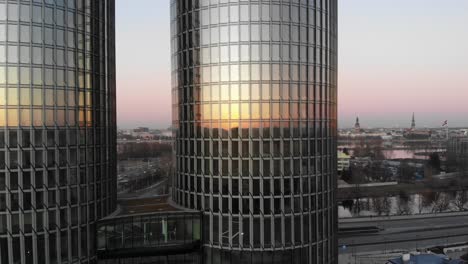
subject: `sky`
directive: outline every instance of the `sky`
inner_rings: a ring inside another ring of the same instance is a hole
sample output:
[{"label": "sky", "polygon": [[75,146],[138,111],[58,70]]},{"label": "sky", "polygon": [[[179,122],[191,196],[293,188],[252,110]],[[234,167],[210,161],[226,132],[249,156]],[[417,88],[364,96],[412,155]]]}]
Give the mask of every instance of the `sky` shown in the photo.
[{"label": "sky", "polygon": [[[444,120],[448,120],[450,126],[468,126],[468,26],[468,0],[339,0],[339,84],[338,88],[339,114],[339,127],[351,127],[354,123],[356,116],[360,117],[362,127],[406,127],[410,125],[412,113],[415,112],[418,127],[436,127],[441,125]],[[157,128],[167,128],[171,125],[170,90],[170,51],[169,0],[116,0],[117,81],[118,125],[122,128],[145,126]]]}]

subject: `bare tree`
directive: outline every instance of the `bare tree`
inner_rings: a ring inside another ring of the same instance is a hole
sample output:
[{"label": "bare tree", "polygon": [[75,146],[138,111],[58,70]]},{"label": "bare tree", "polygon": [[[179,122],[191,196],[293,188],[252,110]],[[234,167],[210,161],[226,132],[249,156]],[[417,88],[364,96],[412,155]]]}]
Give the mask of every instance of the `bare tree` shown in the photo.
[{"label": "bare tree", "polygon": [[389,197],[383,197],[383,204],[384,212],[387,216],[390,215],[391,211],[391,198]]},{"label": "bare tree", "polygon": [[436,192],[436,197],[434,201],[433,202],[433,207],[432,211],[438,213],[446,211],[449,208],[450,204],[450,196],[444,193],[438,192]]},{"label": "bare tree", "polygon": [[354,150],[353,152],[354,156],[359,157],[371,157],[375,160],[382,160],[386,159],[386,157],[383,151],[382,144],[382,140],[380,139],[362,139],[354,146]]},{"label": "bare tree", "polygon": [[382,144],[379,140],[378,142],[373,142],[375,143],[371,145],[369,151],[374,159],[375,160],[385,160],[386,158],[386,157],[383,151]]},{"label": "bare tree", "polygon": [[467,206],[468,200],[468,192],[466,191],[458,191],[455,197],[452,202],[455,207],[459,211],[467,211],[468,209],[468,204]]},{"label": "bare tree", "polygon": [[387,215],[389,215],[391,210],[391,202],[389,197],[379,197],[377,198],[373,198],[373,208],[376,213],[380,216],[384,214]]},{"label": "bare tree", "polygon": [[365,139],[361,138],[358,143],[354,145],[353,154],[356,157],[365,157],[367,153],[366,152],[366,144]]},{"label": "bare tree", "polygon": [[431,190],[429,190],[422,193],[421,194],[422,197],[421,204],[424,207],[431,207],[431,211],[434,211],[434,205],[436,200],[437,202],[439,193],[437,193]]},{"label": "bare tree", "polygon": [[357,214],[359,214],[361,210],[361,204],[360,199],[362,195],[361,191],[361,185],[366,182],[365,181],[366,177],[363,169],[359,167],[357,167],[353,169],[352,179],[353,189],[352,191],[354,195],[355,198],[356,196],[356,201],[354,209]]},{"label": "bare tree", "polygon": [[408,215],[412,213],[412,210],[410,206],[410,198],[407,193],[403,190],[401,190],[397,200],[397,214],[400,215]]},{"label": "bare tree", "polygon": [[421,214],[424,208],[424,203],[423,201],[424,199],[422,194],[418,194],[416,198],[417,200],[417,204],[418,214]]},{"label": "bare tree", "polygon": [[376,197],[377,198],[372,198],[372,206],[374,211],[380,216],[382,215],[383,211],[383,204],[381,202],[380,198]]}]

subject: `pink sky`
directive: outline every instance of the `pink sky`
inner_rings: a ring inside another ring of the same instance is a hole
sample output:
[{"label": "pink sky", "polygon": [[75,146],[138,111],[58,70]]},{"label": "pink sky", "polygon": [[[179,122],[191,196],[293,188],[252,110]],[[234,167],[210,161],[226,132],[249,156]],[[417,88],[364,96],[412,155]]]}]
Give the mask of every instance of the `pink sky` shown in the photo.
[{"label": "pink sky", "polygon": [[[468,1],[448,0],[441,5],[439,0],[381,0],[362,0],[340,1],[339,35],[339,127],[347,127],[352,125],[356,116],[360,116],[363,127],[390,126],[408,126],[413,112],[416,112],[417,126],[438,126],[441,121],[448,119],[451,126],[468,126],[468,31],[468,17],[465,12],[468,8]],[[117,0],[117,49],[118,123],[119,127],[145,126],[163,128],[167,127],[171,124],[169,13],[168,1],[140,0],[142,5],[135,5],[126,0]]]}]

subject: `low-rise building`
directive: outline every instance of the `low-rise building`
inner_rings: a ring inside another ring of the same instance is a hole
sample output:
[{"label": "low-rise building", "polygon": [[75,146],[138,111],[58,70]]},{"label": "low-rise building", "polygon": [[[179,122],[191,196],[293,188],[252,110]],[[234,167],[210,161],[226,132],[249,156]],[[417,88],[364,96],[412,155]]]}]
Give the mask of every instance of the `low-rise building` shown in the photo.
[{"label": "low-rise building", "polygon": [[449,139],[447,149],[447,156],[448,160],[454,162],[458,164],[467,164],[468,162],[468,138],[467,136],[464,136],[460,137],[453,137]]},{"label": "low-rise building", "polygon": [[348,154],[341,151],[338,151],[338,163],[337,168],[339,173],[343,172],[344,171],[349,170],[350,166],[351,155]]}]

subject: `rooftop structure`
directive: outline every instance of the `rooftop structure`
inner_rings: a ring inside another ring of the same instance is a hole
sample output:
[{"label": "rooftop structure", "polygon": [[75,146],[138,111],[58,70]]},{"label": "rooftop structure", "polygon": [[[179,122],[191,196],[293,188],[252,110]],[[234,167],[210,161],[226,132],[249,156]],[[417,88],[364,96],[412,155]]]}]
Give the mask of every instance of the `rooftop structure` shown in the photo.
[{"label": "rooftop structure", "polygon": [[163,197],[124,200],[120,202],[121,209],[116,214],[103,219],[97,223],[97,254],[100,264],[111,264],[116,262],[133,263],[201,263],[202,256],[201,252],[202,236],[202,213],[198,211],[180,210],[167,202],[168,196]]}]

